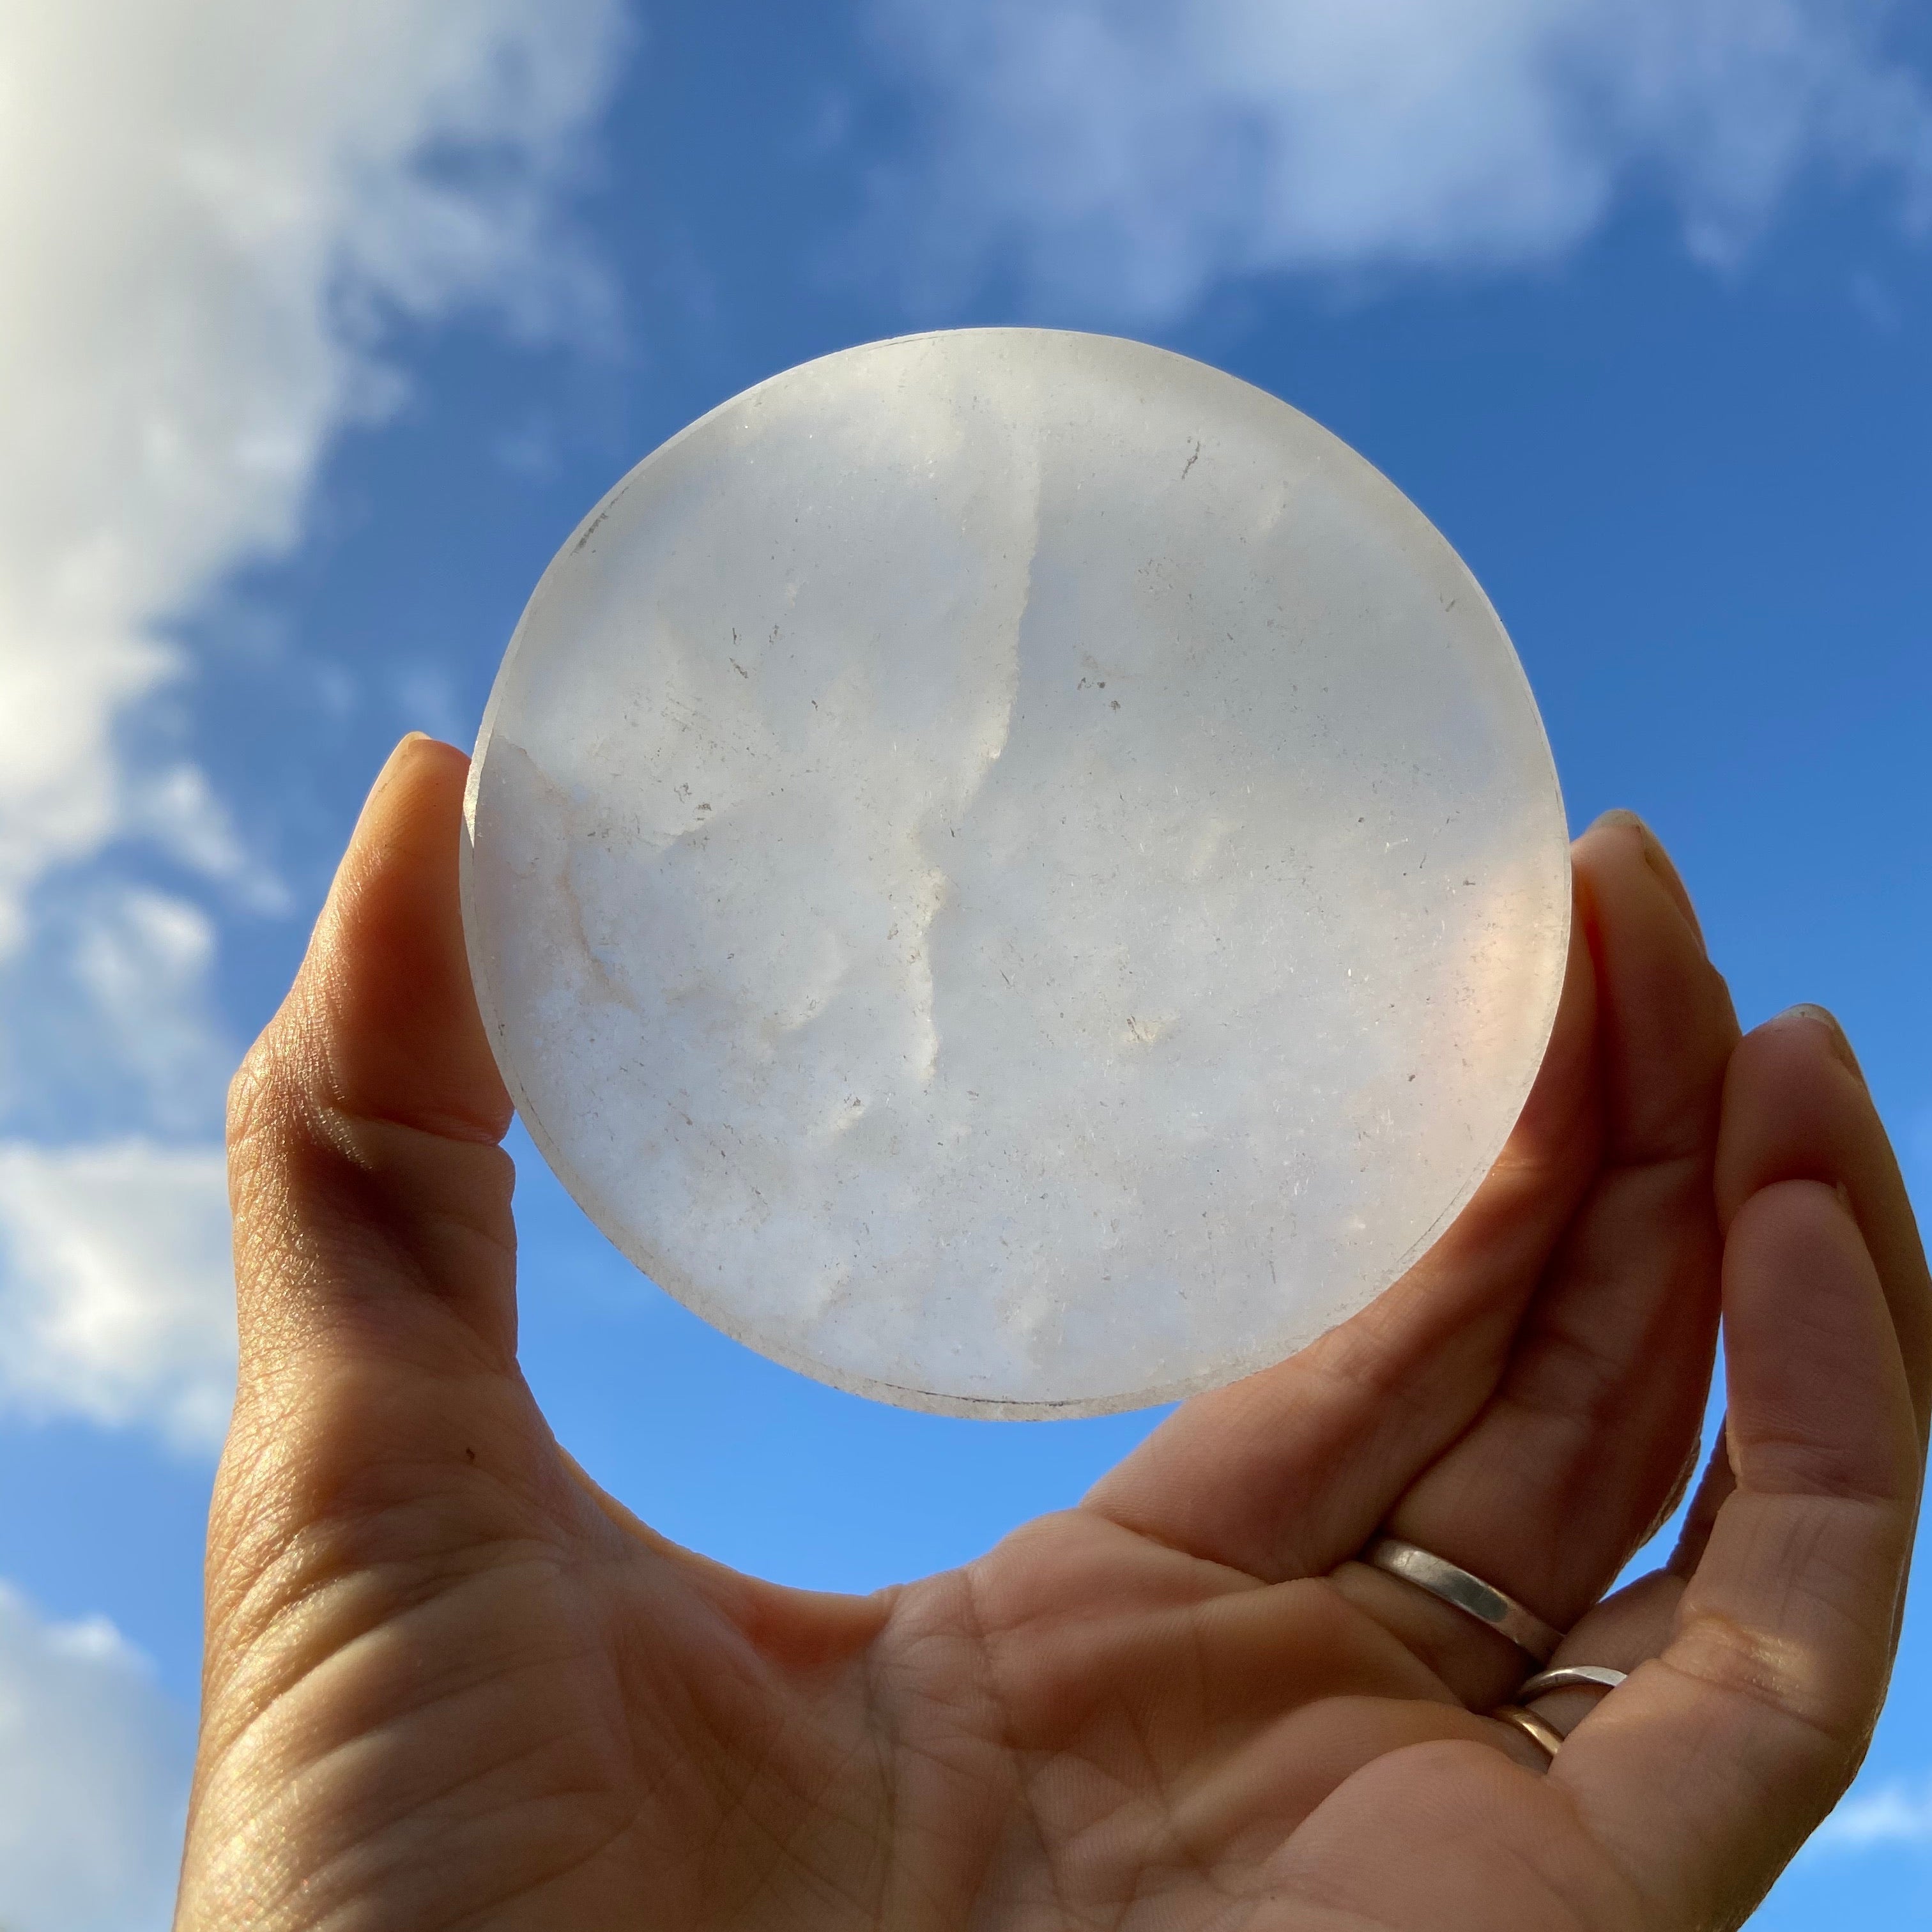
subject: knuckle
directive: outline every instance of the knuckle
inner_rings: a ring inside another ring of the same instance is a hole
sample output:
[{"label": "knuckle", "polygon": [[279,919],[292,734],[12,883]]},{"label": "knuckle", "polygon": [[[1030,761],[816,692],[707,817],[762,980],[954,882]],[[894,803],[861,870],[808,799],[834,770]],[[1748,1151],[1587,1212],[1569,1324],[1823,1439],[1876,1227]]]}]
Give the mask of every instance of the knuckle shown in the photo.
[{"label": "knuckle", "polygon": [[243,1057],[230,1081],[226,1096],[226,1130],[230,1152],[238,1154],[262,1144],[282,1142],[314,1114],[320,1086],[314,1031],[301,1004],[299,983]]},{"label": "knuckle", "polygon": [[232,1148],[245,1144],[259,1132],[265,1100],[275,1076],[274,1048],[266,1032],[250,1048],[235,1071],[227,1088],[226,1114],[227,1137]]}]

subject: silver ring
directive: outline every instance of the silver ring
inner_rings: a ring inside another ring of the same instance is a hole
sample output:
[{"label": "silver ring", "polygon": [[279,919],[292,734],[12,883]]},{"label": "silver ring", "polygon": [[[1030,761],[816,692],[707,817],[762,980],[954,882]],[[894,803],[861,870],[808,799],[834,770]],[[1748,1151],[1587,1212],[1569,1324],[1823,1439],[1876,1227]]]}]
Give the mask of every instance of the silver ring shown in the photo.
[{"label": "silver ring", "polygon": [[1626,1681],[1628,1673],[1606,1666],[1582,1664],[1544,1670],[1531,1677],[1521,1685],[1516,1694],[1518,1701],[1524,1703],[1537,1696],[1559,1690],[1581,1688],[1607,1693]]},{"label": "silver ring", "polygon": [[1532,1740],[1553,1760],[1564,1740],[1562,1734],[1534,1714],[1516,1705],[1505,1705],[1496,1707],[1489,1715],[1510,1724]]},{"label": "silver ring", "polygon": [[1459,1566],[1402,1539],[1383,1535],[1366,1549],[1360,1560],[1375,1568],[1412,1583],[1506,1637],[1539,1664],[1546,1664],[1564,1634],[1545,1622],[1514,1599]]}]

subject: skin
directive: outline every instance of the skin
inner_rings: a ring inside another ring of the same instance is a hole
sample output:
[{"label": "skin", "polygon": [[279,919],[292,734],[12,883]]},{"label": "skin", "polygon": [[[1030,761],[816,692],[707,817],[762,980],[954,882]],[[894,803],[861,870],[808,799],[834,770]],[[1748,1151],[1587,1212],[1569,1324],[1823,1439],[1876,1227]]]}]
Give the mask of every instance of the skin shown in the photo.
[{"label": "skin", "polygon": [[[1587,1932],[1736,1925],[1845,1786],[1864,1750],[1893,1658],[1924,1457],[1932,1321],[1923,1250],[1852,1051],[1828,1015],[1798,1008],[1742,1039],[1670,862],[1636,819],[1612,814],[1577,842],[1577,934],[1556,1036],[1522,1122],[1478,1198],[1418,1268],[1360,1316],[1280,1366],[1186,1404],[1073,1510],[1027,1525],[967,1568],[862,1598],[802,1594],[734,1574],[659,1538],[586,1478],[555,1442],[517,1369],[508,1103],[476,1015],[462,950],[455,879],[462,754],[421,737],[398,748],[370,798],[296,986],[235,1083],[231,1133],[242,1351],[238,1403],[211,1518],[205,1714],[178,1927],[365,1932],[520,1928],[1157,1932]],[[1569,1737],[1554,1761],[1490,1711],[1530,1668],[1506,1641],[1411,1586],[1351,1560],[1383,1528],[1461,1563],[1571,1632],[1558,1658],[1631,1670],[1612,1696],[1563,1693],[1536,1708]],[[1724,1443],[1670,1565],[1606,1603],[1598,1600],[1690,1472],[1721,1315],[1731,1408]]]}]

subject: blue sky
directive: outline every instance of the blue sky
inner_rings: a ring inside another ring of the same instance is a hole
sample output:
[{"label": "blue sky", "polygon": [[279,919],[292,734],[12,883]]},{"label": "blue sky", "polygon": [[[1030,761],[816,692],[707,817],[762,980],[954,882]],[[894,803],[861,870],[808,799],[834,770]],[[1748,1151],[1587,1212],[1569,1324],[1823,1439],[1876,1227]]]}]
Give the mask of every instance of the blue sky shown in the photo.
[{"label": "blue sky", "polygon": [[[1365,453],[1432,516],[1486,585],[1542,703],[1574,823],[1620,802],[1647,815],[1676,852],[1748,1024],[1801,998],[1832,1005],[1858,1046],[1922,1207],[1932,1200],[1925,722],[1932,712],[1932,31],[1905,8],[1813,0],[1380,0],[1371,5],[844,0],[810,8],[526,0],[250,8],[238,0],[94,0],[0,32],[0,68],[42,106],[0,136],[0,1920],[29,1932],[157,1925],[195,1686],[200,1528],[230,1359],[214,1142],[227,1067],[280,997],[369,777],[404,729],[469,740],[523,598],[582,512],[665,435],[751,382],[826,350],[920,326],[1024,320],[1142,335],[1227,368],[1292,401]],[[748,1355],[666,1300],[614,1255],[519,1142],[526,1361],[568,1447],[641,1514],[682,1541],[796,1582],[862,1588],[966,1557],[1028,1514],[1070,1500],[1155,1418],[1004,1426],[910,1416],[832,1393]],[[1761,1912],[1765,1927],[1932,1922],[1932,1611],[1919,1609],[1860,1785]]]}]

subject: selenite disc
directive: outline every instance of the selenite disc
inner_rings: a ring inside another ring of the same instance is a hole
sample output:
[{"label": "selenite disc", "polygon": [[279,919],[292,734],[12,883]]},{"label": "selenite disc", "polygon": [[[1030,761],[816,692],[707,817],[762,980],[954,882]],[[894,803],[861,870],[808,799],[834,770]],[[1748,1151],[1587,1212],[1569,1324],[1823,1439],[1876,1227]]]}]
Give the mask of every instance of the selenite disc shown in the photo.
[{"label": "selenite disc", "polygon": [[1420,1254],[1466,1201],[1515,1121],[1547,1042],[1565,959],[1570,893],[1564,817],[1541,722],[1512,646],[1478,584],[1426,518],[1367,463],[1290,406],[1224,374],[1142,344],[1078,334],[1001,328],[934,334],[860,346],[788,371],[720,406],[640,464],[588,517],[540,580],[504,659],[480,736],[468,802],[464,910],[487,1028],[524,1124],[578,1202],[641,1270],[713,1324],[772,1358],[844,1388],[929,1411],[1007,1417],[1088,1414],[1172,1399],[1278,1360],[1365,1305]]}]

